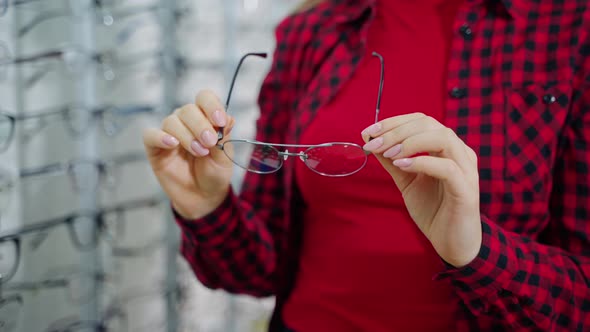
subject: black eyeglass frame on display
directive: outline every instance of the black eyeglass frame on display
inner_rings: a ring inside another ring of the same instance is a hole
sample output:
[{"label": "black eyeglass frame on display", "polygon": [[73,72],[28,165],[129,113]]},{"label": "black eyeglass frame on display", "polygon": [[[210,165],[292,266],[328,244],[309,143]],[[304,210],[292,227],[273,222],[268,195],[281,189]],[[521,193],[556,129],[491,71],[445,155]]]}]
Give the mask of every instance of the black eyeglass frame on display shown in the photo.
[{"label": "black eyeglass frame on display", "polygon": [[[350,176],[361,170],[367,163],[369,153],[358,144],[349,142],[333,142],[311,145],[267,143],[248,139],[231,139],[221,142],[224,138],[223,129],[219,127],[217,148],[224,151],[227,157],[237,166],[249,172],[260,174],[270,174],[278,171],[289,157],[299,157],[309,169],[322,176],[337,177]],[[232,148],[236,145],[244,145],[262,154],[263,160],[255,160],[254,151],[248,164],[244,165],[235,160]],[[266,58],[267,53],[247,53],[240,59],[231,82],[225,105],[226,112],[229,112],[229,105],[234,85],[240,68],[244,60],[250,56]],[[381,62],[380,80],[375,113],[375,124],[379,119],[380,106],[384,79],[384,58],[378,53],[373,51],[372,56],[377,57]],[[320,165],[323,157],[335,157],[337,154],[340,159],[342,168],[339,172],[331,170],[321,170],[316,166]],[[254,161],[262,163],[267,170],[252,167]],[[289,149],[304,150],[299,152],[290,152]],[[348,169],[344,169],[346,165],[355,166]],[[270,154],[273,158],[267,158]]]},{"label": "black eyeglass frame on display", "polygon": [[[165,197],[160,196],[155,198],[141,199],[123,203],[110,207],[102,208],[97,211],[79,212],[70,214],[66,216],[27,225],[14,230],[6,231],[0,233],[0,249],[7,249],[14,252],[14,256],[0,251],[0,265],[6,265],[12,263],[5,271],[0,271],[0,284],[8,282],[12,279],[17,272],[20,264],[22,248],[22,237],[29,235],[42,235],[41,240],[37,239],[38,242],[33,250],[37,249],[38,245],[42,242],[52,229],[62,226],[66,226],[69,238],[75,249],[82,252],[94,249],[96,248],[101,238],[105,238],[115,251],[131,252],[138,255],[144,247],[153,246],[153,239],[148,239],[149,243],[138,248],[134,247],[125,247],[117,242],[118,240],[116,234],[108,234],[111,236],[105,236],[108,232],[107,228],[110,226],[106,224],[105,215],[110,214],[115,214],[119,220],[122,214],[132,210],[156,207],[167,201]],[[81,240],[76,227],[77,224],[81,224],[83,220],[88,220],[96,225],[96,232],[93,232],[87,241]],[[1,260],[12,258],[8,256],[13,256],[14,262],[11,261],[7,263]],[[130,254],[122,256],[133,256]],[[127,221],[121,221],[123,224]]]},{"label": "black eyeglass frame on display", "polygon": [[[0,331],[5,332],[14,332],[17,327],[24,302],[20,294],[12,294],[5,297],[0,290]],[[6,309],[12,305],[16,306],[16,312],[9,311],[5,316],[4,313]],[[1,274],[0,276],[0,289],[3,283]]]}]

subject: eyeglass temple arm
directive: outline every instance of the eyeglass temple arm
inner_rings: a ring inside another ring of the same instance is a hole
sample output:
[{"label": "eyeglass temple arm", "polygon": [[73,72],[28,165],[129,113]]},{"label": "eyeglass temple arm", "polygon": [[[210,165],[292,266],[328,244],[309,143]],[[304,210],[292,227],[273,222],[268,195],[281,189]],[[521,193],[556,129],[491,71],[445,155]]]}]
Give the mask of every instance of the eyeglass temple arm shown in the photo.
[{"label": "eyeglass temple arm", "polygon": [[[226,100],[225,104],[225,108],[226,112],[228,111],[232,93],[235,83],[238,74],[241,66],[245,59],[250,56],[255,56],[263,58],[267,58],[267,53],[248,53],[241,57],[241,58],[237,66],[232,79],[229,90]],[[218,141],[222,140],[224,136],[223,133],[224,128],[220,127],[217,132],[218,136]]]},{"label": "eyeglass temple arm", "polygon": [[376,107],[375,122],[376,123],[378,122],[379,116],[382,93],[384,81],[384,60],[382,56],[378,53],[373,51],[372,55],[379,58],[380,62],[381,62],[380,79],[379,89],[378,94]]}]

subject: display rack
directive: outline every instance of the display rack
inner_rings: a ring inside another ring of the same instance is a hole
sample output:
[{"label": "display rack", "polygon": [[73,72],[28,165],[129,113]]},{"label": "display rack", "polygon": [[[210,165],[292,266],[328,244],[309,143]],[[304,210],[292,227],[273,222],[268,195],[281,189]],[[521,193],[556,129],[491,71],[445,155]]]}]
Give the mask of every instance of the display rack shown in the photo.
[{"label": "display rack", "polygon": [[[11,252],[0,252],[0,298],[14,307],[0,306],[0,331],[39,332],[87,327],[91,330],[115,332],[137,331],[260,332],[272,307],[272,302],[205,289],[187,268],[179,254],[179,230],[162,193],[142,154],[141,129],[156,125],[179,105],[192,102],[198,89],[209,88],[224,95],[238,60],[245,50],[272,53],[274,24],[294,5],[291,1],[258,0],[226,1],[204,0],[0,0],[0,112],[7,112],[15,122],[13,139],[8,149],[0,152],[0,197],[2,203],[4,168],[11,183],[11,201],[6,209],[0,203],[0,251],[4,245],[16,243],[19,249],[14,271],[1,270],[10,265]],[[232,114],[238,120],[233,132],[242,137],[252,136],[257,111],[256,94],[270,64],[270,59],[245,67],[232,102]],[[231,181],[238,192],[243,174],[238,169]]]}]

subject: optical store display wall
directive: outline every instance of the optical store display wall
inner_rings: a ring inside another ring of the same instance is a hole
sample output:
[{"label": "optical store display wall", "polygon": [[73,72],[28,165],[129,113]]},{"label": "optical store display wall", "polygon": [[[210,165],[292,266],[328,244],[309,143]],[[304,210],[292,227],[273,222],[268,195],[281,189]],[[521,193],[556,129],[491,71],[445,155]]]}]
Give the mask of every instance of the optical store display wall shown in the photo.
[{"label": "optical store display wall", "polygon": [[[179,232],[171,217],[169,206],[145,160],[141,138],[142,127],[159,125],[160,121],[177,106],[192,102],[197,91],[210,87],[224,99],[238,59],[246,52],[268,52],[272,55],[275,25],[297,3],[287,0],[0,0],[0,331],[42,332],[47,331],[193,331],[202,332],[264,331],[273,306],[273,299],[257,299],[206,289],[200,284],[178,252]],[[258,89],[271,63],[270,59],[249,61],[243,67],[233,93],[231,109],[237,120],[233,135],[252,138],[258,110],[256,104]],[[234,189],[239,190],[244,172],[237,169],[233,179]]]}]

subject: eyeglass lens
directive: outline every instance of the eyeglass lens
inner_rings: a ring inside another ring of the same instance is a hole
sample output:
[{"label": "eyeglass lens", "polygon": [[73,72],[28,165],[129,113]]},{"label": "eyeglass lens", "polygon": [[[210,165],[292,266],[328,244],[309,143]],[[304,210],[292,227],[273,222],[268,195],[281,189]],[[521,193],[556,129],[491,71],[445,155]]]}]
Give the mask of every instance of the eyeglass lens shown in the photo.
[{"label": "eyeglass lens", "polygon": [[356,172],[364,166],[367,160],[367,156],[360,146],[346,143],[341,144],[331,143],[330,145],[313,147],[305,151],[305,162],[308,167],[319,174],[333,176],[339,176],[348,175]]},{"label": "eyeglass lens", "polygon": [[98,230],[93,229],[94,225],[95,217],[94,215],[79,215],[71,221],[70,228],[69,230],[74,244],[78,249],[83,251],[92,249],[96,247],[98,240],[97,234]]},{"label": "eyeglass lens", "polygon": [[0,223],[2,220],[2,214],[8,209],[12,194],[13,190],[13,185],[9,176],[0,173]]},{"label": "eyeglass lens", "polygon": [[0,276],[2,276],[1,283],[8,282],[14,275],[18,266],[18,259],[19,254],[16,241],[4,241],[0,243]]}]

